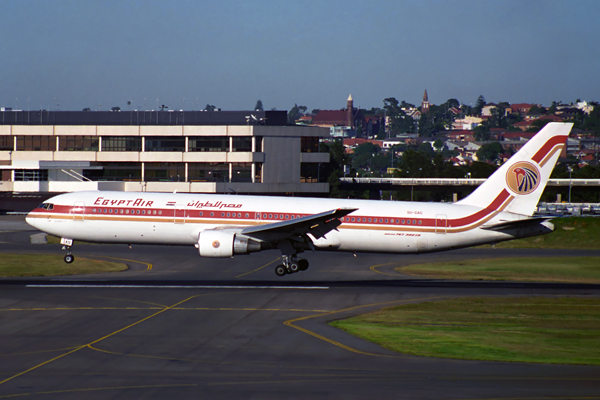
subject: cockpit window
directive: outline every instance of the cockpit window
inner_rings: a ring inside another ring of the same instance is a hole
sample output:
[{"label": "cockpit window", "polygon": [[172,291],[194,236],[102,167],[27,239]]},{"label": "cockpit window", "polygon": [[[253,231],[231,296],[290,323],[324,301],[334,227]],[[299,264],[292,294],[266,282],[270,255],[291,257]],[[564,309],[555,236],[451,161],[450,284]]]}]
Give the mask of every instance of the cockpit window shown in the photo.
[{"label": "cockpit window", "polygon": [[52,203],[43,203],[39,206],[38,207],[39,209],[52,210],[53,210],[54,206]]}]

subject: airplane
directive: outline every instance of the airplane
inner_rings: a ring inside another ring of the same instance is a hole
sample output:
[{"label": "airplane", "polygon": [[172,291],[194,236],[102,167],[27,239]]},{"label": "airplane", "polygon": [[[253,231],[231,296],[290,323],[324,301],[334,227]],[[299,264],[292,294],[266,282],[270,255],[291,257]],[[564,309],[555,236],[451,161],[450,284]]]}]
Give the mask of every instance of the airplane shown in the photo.
[{"label": "airplane", "polygon": [[64,259],[67,264],[75,261],[70,249],[75,241],[134,244],[175,245],[195,245],[201,257],[229,257],[272,249],[280,249],[282,264],[275,267],[275,273],[280,276],[306,270],[310,264],[306,259],[298,258],[298,254],[308,250],[322,250],[347,252],[420,253],[443,251],[545,234],[553,231],[554,226],[547,217],[532,217],[538,202],[570,132],[573,124],[552,122],[548,124],[471,194],[455,203],[436,203],[320,198],[301,198],[214,194],[95,191],[66,193],[50,198],[28,214],[25,220],[33,227],[60,238],[66,252]]}]

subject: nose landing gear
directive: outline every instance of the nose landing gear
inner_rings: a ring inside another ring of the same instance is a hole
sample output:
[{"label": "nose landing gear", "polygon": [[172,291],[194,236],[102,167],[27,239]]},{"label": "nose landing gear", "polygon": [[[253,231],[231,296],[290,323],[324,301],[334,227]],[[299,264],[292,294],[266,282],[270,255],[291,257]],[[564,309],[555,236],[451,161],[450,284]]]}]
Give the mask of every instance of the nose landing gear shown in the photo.
[{"label": "nose landing gear", "polygon": [[61,238],[61,239],[60,243],[64,245],[62,249],[67,251],[67,253],[64,258],[65,263],[69,264],[73,262],[75,258],[74,257],[71,253],[71,247],[73,244],[73,239]]},{"label": "nose landing gear", "polygon": [[276,266],[275,270],[276,276],[281,276],[307,270],[309,266],[308,260],[304,259],[298,259],[296,255],[283,255],[282,258],[283,264]]}]

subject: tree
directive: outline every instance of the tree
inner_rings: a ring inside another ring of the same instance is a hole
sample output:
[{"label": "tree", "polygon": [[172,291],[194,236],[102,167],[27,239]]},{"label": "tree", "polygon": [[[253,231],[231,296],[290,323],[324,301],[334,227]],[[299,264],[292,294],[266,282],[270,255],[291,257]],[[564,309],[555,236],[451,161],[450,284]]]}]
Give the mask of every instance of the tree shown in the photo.
[{"label": "tree", "polygon": [[410,117],[401,109],[413,106],[403,101],[402,101],[401,105],[396,98],[392,97],[384,99],[384,108],[386,116],[389,118],[389,130],[390,136],[396,136],[402,133],[409,133],[414,132],[414,125],[412,117]]},{"label": "tree", "polygon": [[490,130],[489,126],[487,122],[484,122],[473,129],[475,139],[478,141],[488,141],[490,138]]},{"label": "tree", "polygon": [[506,120],[505,115],[506,111],[505,108],[499,107],[494,107],[491,111],[491,118],[488,120],[490,125],[494,127],[502,128],[506,128]]},{"label": "tree", "polygon": [[486,103],[485,99],[483,95],[480,95],[477,100],[475,105],[472,110],[473,115],[481,115],[482,110]]},{"label": "tree", "polygon": [[437,151],[442,151],[445,145],[442,139],[438,138],[438,140],[437,138],[433,144],[433,146],[436,150]]},{"label": "tree", "polygon": [[211,105],[207,103],[207,105],[205,107],[203,111],[214,111],[216,107],[213,105]]},{"label": "tree", "polygon": [[259,98],[256,103],[254,109],[256,111],[264,111],[263,104],[261,100]]},{"label": "tree", "polygon": [[544,114],[546,113],[546,109],[537,105],[533,105],[529,110],[527,114],[530,115]]},{"label": "tree", "polygon": [[493,174],[497,170],[497,166],[485,163],[486,162],[475,161],[471,165],[467,167],[466,172],[471,174],[471,178],[487,178]]},{"label": "tree", "polygon": [[360,145],[355,148],[352,163],[352,167],[358,169],[360,168],[373,167],[373,160],[377,154],[378,155],[380,151],[380,147],[369,142]]},{"label": "tree", "polygon": [[306,106],[298,106],[296,103],[288,113],[288,124],[295,124],[296,119],[297,120],[306,112],[307,108]]},{"label": "tree", "polygon": [[503,153],[503,148],[499,142],[493,142],[487,143],[482,145],[480,149],[476,152],[479,161],[487,161],[495,163],[499,161],[499,155]]}]

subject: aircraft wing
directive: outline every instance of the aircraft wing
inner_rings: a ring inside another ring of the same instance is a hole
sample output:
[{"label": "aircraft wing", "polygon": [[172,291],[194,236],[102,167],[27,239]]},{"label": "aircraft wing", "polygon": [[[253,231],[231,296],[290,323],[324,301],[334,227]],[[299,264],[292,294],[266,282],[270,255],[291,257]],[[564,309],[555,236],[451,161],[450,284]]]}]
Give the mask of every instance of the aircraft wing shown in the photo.
[{"label": "aircraft wing", "polygon": [[245,227],[240,234],[262,241],[277,241],[305,235],[309,233],[317,239],[324,237],[327,233],[341,225],[340,219],[356,210],[356,208],[340,208],[313,215],[285,221],[255,226]]}]

